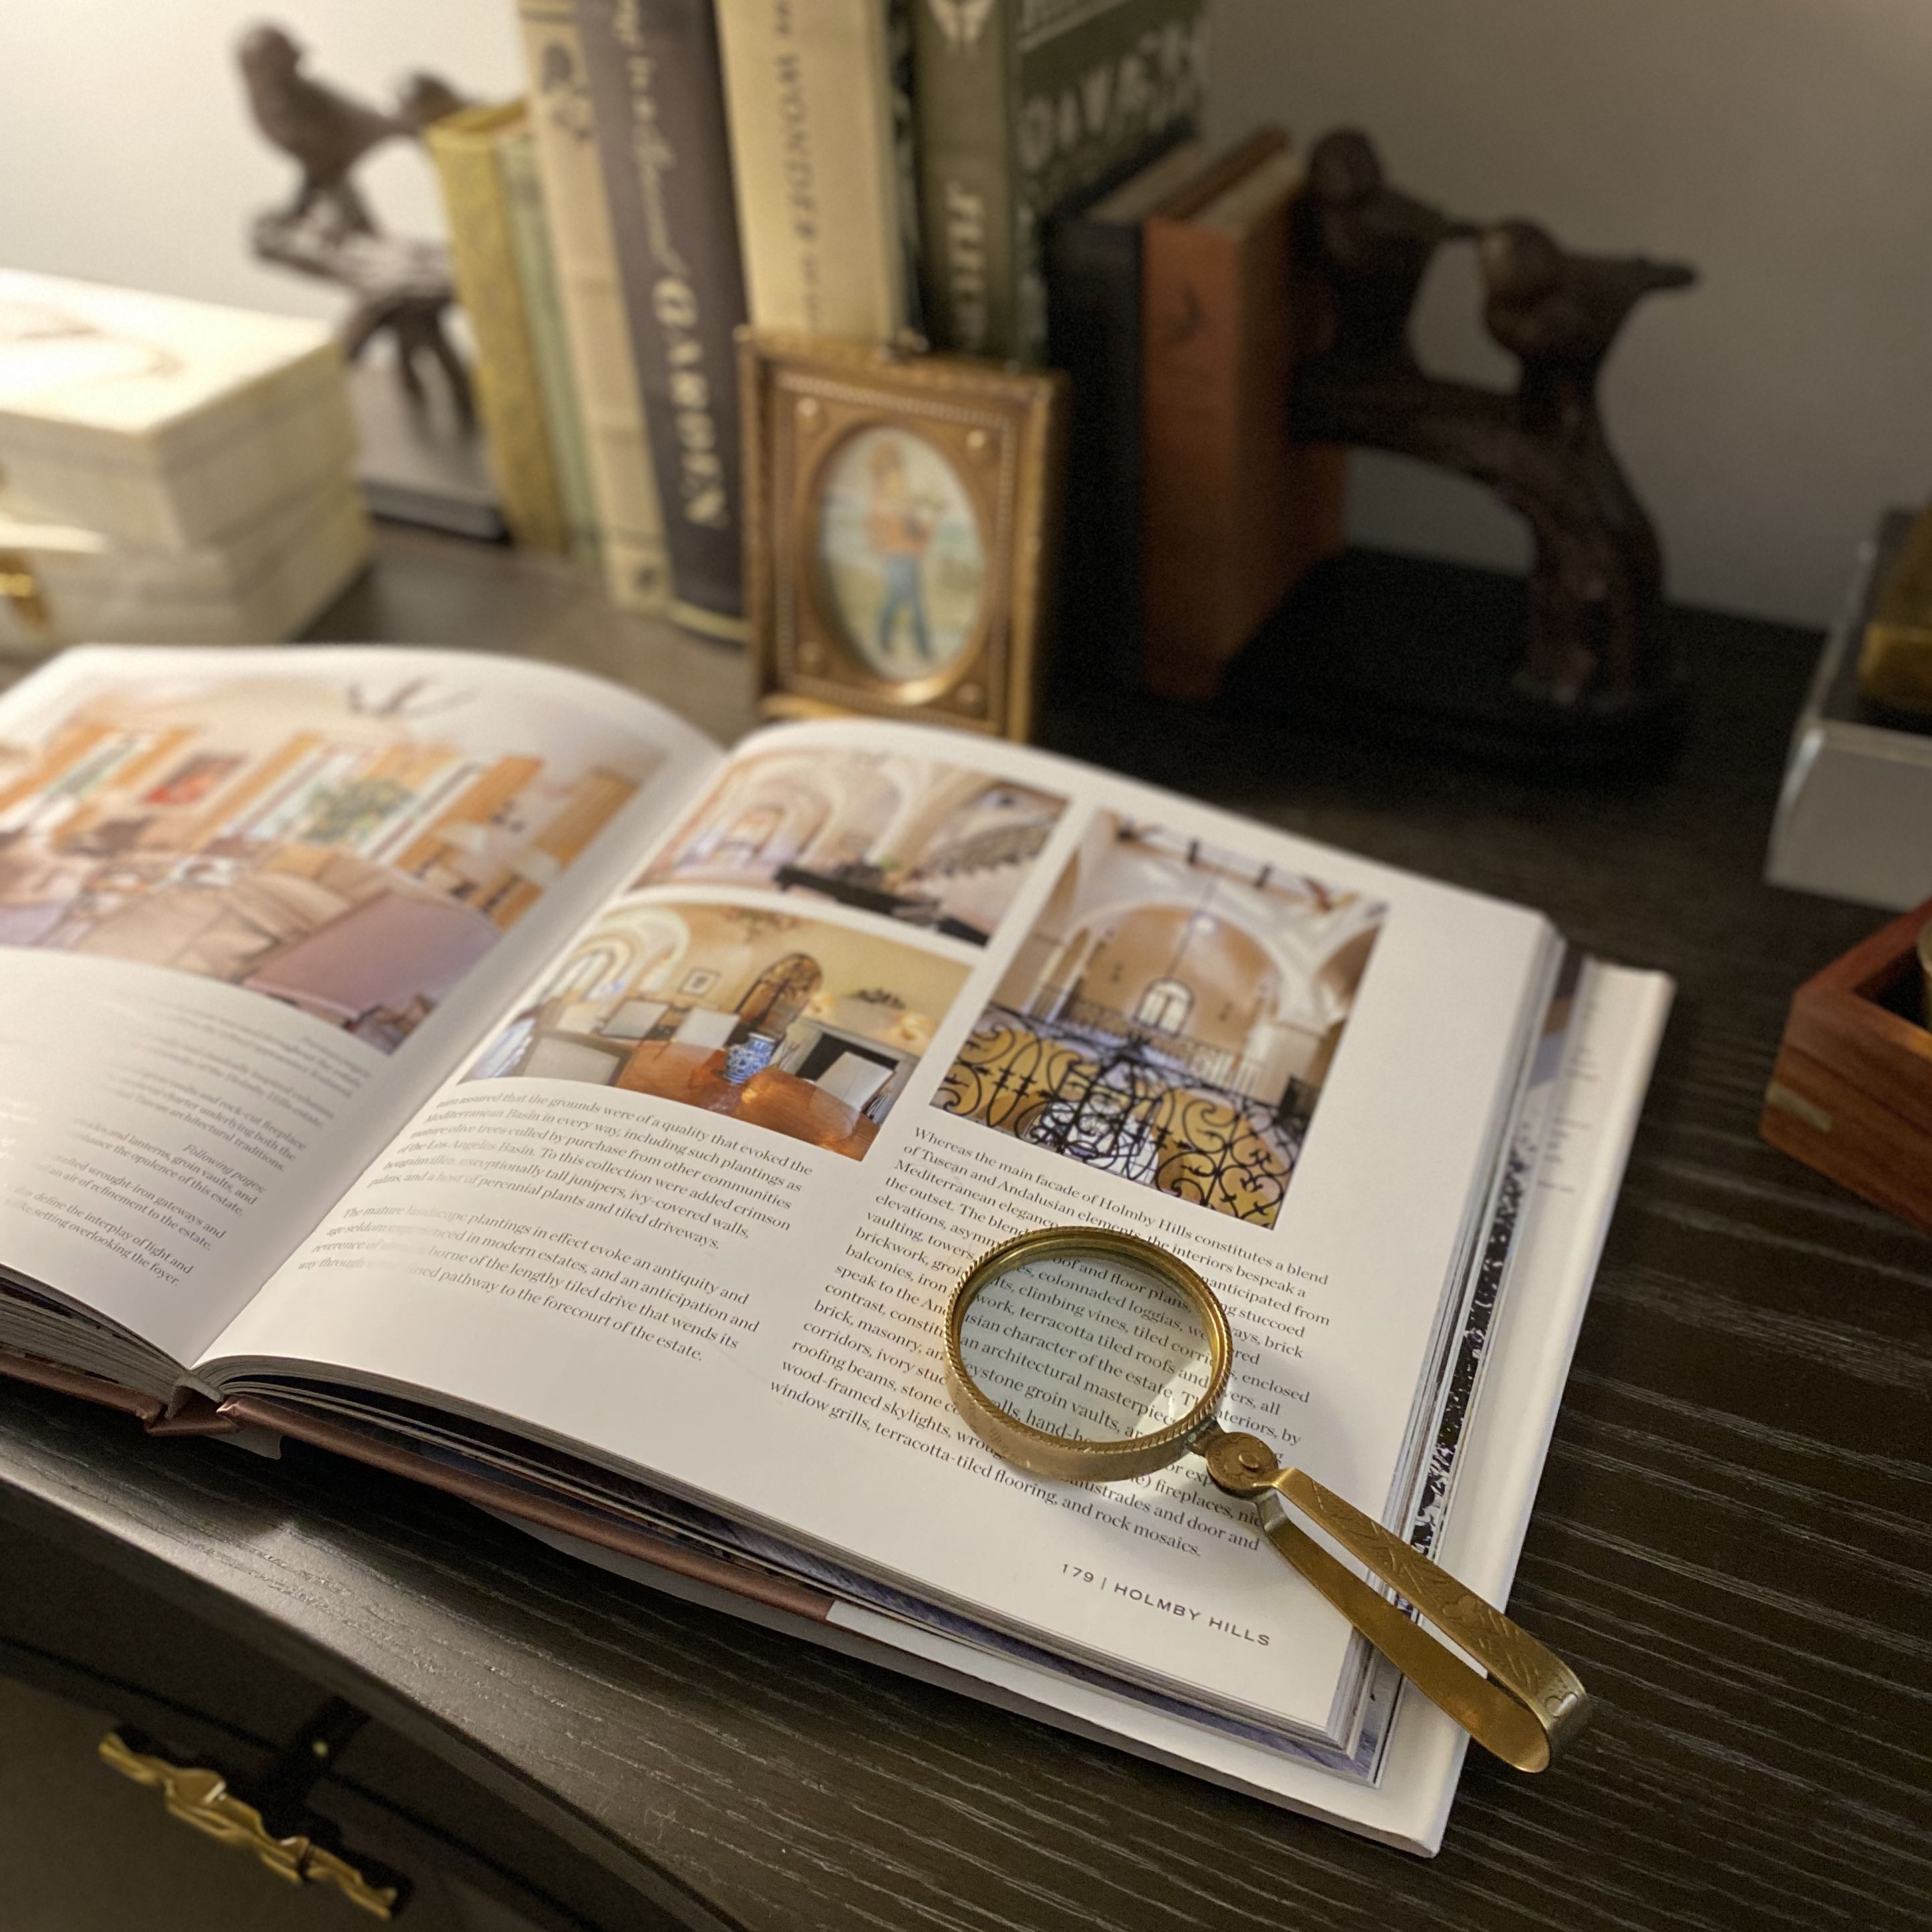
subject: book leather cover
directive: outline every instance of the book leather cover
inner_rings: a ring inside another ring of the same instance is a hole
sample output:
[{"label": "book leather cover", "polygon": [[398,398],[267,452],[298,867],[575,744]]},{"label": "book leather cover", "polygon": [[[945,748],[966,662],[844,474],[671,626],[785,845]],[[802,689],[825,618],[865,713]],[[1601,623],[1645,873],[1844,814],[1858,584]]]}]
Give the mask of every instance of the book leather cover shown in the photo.
[{"label": "book leather cover", "polygon": [[1289,295],[1290,225],[1299,171],[1279,137],[1228,185],[1217,177],[1148,220],[1143,238],[1143,388],[1144,484],[1141,506],[1144,680],[1158,694],[1192,701],[1216,695],[1225,667],[1313,560],[1341,547],[1345,456],[1340,450],[1292,445],[1286,409],[1294,352]]}]

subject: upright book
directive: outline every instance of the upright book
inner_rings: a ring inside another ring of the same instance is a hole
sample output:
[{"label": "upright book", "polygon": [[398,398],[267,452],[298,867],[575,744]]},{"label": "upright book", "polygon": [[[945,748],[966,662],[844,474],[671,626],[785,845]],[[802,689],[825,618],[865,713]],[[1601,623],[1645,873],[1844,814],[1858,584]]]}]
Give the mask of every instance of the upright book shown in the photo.
[{"label": "upright book", "polygon": [[518,271],[509,184],[500,156],[504,145],[522,139],[526,119],[523,103],[462,108],[431,125],[427,136],[443,189],[457,289],[476,343],[476,389],[503,518],[518,543],[548,550],[566,550],[570,536],[532,329]]},{"label": "upright book", "polygon": [[1142,658],[1144,682],[1163,697],[1198,700],[1217,693],[1226,667],[1310,564],[1342,547],[1346,455],[1339,449],[1294,445],[1288,430],[1288,400],[1296,347],[1290,289],[1290,223],[1301,178],[1299,158],[1276,134],[1258,136],[1147,218],[1144,230],[1142,296],[1144,480],[1141,507]]},{"label": "upright book", "polygon": [[1045,355],[1048,332],[1040,228],[1053,206],[1118,170],[1165,130],[1192,127],[1205,94],[1207,20],[1204,0],[922,0],[914,10],[914,107],[918,131],[925,307],[929,334],[940,348],[1037,363]]},{"label": "upright book", "polygon": [[1504,1595],[1666,1002],[1664,982],[1576,960],[1545,920],[1028,748],[935,730],[848,720],[778,725],[726,754],[626,692],[553,668],[464,654],[339,647],[299,652],[75,651],[0,699],[0,736],[16,753],[0,789],[0,992],[22,1023],[0,1037],[0,1346],[10,1373],[109,1401],[165,1431],[268,1430],[383,1464],[590,1546],[675,1588],[1424,1852],[1439,1843],[1462,1748],[1455,1726],[1400,1684],[1260,1539],[1251,1513],[1180,1470],[1096,1490],[1028,1479],[992,1459],[946,1402],[941,1322],[951,1282],[986,1244],[1031,1227],[1080,1222],[1151,1235],[1203,1273],[1231,1310],[1240,1355],[1224,1410],[1497,1601]]},{"label": "upright book", "polygon": [[556,274],[556,293],[581,420],[607,592],[618,608],[656,614],[668,608],[669,584],[662,520],[639,395],[578,29],[570,0],[519,0],[532,136]]},{"label": "upright book", "polygon": [[1070,696],[1091,688],[1094,682],[1117,687],[1137,684],[1140,677],[1140,519],[1143,476],[1142,264],[1142,226],[1150,214],[1199,176],[1207,158],[1202,142],[1183,139],[1120,184],[1057,209],[1046,223],[1044,256],[1048,294],[1048,362],[1070,376],[1070,424],[1057,646],[1051,668]]},{"label": "upright book", "polygon": [[742,455],[733,332],[747,317],[717,27],[712,0],[575,0],[577,15],[637,376],[664,523],[672,581],[671,615],[691,628],[736,641],[746,637],[742,571]]},{"label": "upright book", "polygon": [[884,342],[908,327],[912,318],[908,218],[916,196],[898,131],[898,43],[908,31],[905,0],[732,0],[718,12],[750,319],[758,326]]}]

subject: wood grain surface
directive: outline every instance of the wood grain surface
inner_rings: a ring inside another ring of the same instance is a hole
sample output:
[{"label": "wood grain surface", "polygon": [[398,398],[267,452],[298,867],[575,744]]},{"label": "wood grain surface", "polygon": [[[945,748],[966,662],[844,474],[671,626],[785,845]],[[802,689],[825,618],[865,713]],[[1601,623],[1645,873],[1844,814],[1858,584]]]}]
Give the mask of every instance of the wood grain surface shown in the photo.
[{"label": "wood grain surface", "polygon": [[[147,1442],[129,1421],[44,1391],[0,1395],[0,1580],[8,1538],[38,1534],[128,1576],[360,1702],[693,1922],[769,1928],[1347,1928],[1480,1932],[1923,1927],[1932,1878],[1932,1244],[1759,1142],[1754,1126],[1791,990],[1882,916],[1764,886],[1759,874],[1786,739],[1816,645],[1802,633],[1679,614],[1700,697],[1687,753],[1664,777],[1569,789],[1433,764],[1422,755],[1167,712],[1050,720],[1054,742],[1316,837],[1545,908],[1585,945],[1676,974],[1681,991],[1543,1480],[1511,1605],[1576,1666],[1600,1703],[1596,1725],[1553,1772],[1523,1779],[1472,1756],[1443,1854],[1426,1863],[782,1637],[684,1606],[561,1558],[474,1512],[372,1472],[302,1456],[272,1466],[215,1443]],[[728,727],[741,660],[611,618],[576,578],[495,554],[386,537],[377,575],[331,623],[331,634],[415,634],[583,656]]]}]

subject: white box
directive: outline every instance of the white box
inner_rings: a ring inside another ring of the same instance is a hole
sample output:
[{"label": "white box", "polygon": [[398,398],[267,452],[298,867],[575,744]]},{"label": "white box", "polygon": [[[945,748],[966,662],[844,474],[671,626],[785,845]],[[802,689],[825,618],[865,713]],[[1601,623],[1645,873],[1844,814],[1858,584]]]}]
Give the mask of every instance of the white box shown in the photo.
[{"label": "white box", "polygon": [[1893,910],[1903,910],[1932,898],[1932,734],[1891,722],[1864,699],[1857,682],[1857,661],[1865,622],[1912,520],[1907,513],[1892,512],[1863,546],[1846,606],[1827,640],[1792,737],[1766,860],[1766,877],[1771,884]]},{"label": "white box", "polygon": [[29,516],[84,526],[134,549],[184,550],[205,545],[274,502],[345,476],[354,458],[355,436],[339,346],[327,325],[57,278],[0,269],[0,502]]},{"label": "white box", "polygon": [[0,515],[0,592],[11,586],[15,595],[0,594],[0,652],[37,654],[78,641],[168,644],[272,644],[297,634],[366,563],[371,544],[368,520],[358,491],[345,477],[271,506],[227,532],[224,542],[182,550],[130,550],[107,544],[92,532]]}]

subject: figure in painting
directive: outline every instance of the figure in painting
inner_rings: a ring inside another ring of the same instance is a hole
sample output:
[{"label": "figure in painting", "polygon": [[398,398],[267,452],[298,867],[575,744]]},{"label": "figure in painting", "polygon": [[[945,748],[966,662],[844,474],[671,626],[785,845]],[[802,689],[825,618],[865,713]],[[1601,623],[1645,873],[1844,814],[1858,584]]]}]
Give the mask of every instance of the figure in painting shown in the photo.
[{"label": "figure in painting", "polygon": [[878,616],[878,650],[882,660],[891,659],[895,631],[902,611],[909,622],[914,650],[922,663],[931,664],[934,657],[926,616],[922,580],[923,562],[936,528],[940,506],[912,494],[904,453],[897,440],[881,440],[872,452],[871,495],[866,524],[866,539],[879,560],[885,594]]}]

